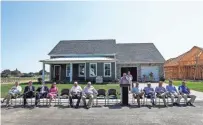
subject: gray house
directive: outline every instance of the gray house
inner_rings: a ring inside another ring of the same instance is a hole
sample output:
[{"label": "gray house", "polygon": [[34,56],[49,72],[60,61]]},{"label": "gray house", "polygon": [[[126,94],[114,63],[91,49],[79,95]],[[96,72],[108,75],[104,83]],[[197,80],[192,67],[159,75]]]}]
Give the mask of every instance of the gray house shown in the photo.
[{"label": "gray house", "polygon": [[[109,82],[114,81],[121,77],[123,72],[131,71],[131,73],[133,76],[133,81],[141,81],[145,80],[150,79],[154,81],[158,81],[159,77],[163,75],[163,65],[165,61],[163,57],[154,45],[153,43],[116,43],[116,40],[110,39],[105,39],[101,40],[63,40],[58,43],[51,51],[48,55],[50,56],[50,59],[40,60],[43,64],[43,72],[46,63],[50,65],[50,80],[69,82],[77,80],[78,81],[91,81],[95,82],[98,77],[102,78],[104,82]],[[154,74],[151,77],[150,74]]]}]

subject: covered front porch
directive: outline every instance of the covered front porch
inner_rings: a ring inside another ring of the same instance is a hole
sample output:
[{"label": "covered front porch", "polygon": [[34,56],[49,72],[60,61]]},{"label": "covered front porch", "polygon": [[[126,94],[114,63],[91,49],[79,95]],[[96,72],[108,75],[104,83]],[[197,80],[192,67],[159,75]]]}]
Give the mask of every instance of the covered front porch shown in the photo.
[{"label": "covered front porch", "polygon": [[79,81],[90,81],[95,82],[96,77],[98,76],[102,76],[105,82],[106,81],[112,81],[116,79],[116,61],[114,58],[100,57],[79,57],[75,58],[71,57],[72,58],[51,58],[53,59],[40,60],[40,63],[41,61],[43,65],[43,69],[42,78],[44,82],[44,78],[45,64],[51,65],[50,66],[50,81],[62,81],[66,82]]}]

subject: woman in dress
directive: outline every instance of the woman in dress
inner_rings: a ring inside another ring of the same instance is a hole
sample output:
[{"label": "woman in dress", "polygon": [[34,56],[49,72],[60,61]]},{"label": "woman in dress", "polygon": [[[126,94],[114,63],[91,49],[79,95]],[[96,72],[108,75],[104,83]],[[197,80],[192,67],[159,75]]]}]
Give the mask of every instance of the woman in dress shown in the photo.
[{"label": "woman in dress", "polygon": [[57,97],[58,92],[58,88],[56,86],[56,82],[54,82],[51,87],[48,94],[49,101],[49,105],[51,105],[51,101]]}]

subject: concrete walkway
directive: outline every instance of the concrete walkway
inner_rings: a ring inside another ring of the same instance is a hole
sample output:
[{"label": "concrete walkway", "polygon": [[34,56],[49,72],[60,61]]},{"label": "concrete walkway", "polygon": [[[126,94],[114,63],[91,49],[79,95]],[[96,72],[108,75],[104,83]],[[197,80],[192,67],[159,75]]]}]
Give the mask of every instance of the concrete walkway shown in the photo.
[{"label": "concrete walkway", "polygon": [[1,124],[4,125],[62,125],[203,125],[203,102],[195,102],[195,107],[188,106],[186,107],[179,107],[173,106],[175,107],[161,108],[154,108],[150,109],[146,107],[137,108],[136,106],[128,107],[115,106],[101,107],[95,107],[88,110],[83,108],[76,109],[65,107],[61,107],[39,108],[1,108]]}]

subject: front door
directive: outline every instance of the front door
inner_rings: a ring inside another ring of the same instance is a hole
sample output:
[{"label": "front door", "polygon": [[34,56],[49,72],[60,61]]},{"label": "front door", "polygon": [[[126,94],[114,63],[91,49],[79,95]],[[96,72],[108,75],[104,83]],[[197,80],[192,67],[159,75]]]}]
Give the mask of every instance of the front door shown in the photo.
[{"label": "front door", "polygon": [[60,80],[60,76],[61,66],[57,65],[54,66],[55,72],[55,79],[56,81]]}]

